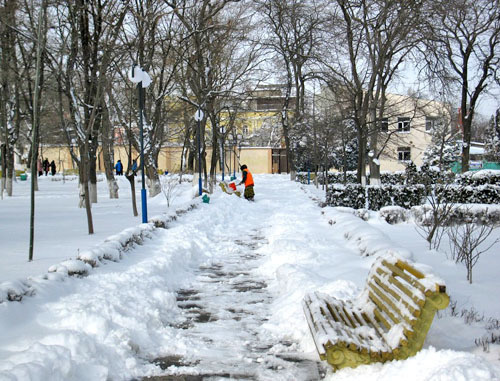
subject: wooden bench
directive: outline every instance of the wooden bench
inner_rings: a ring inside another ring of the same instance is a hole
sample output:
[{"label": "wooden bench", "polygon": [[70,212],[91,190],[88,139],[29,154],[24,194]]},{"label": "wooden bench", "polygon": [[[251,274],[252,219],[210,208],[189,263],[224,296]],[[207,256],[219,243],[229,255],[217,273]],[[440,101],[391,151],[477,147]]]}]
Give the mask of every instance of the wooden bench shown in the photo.
[{"label": "wooden bench", "polygon": [[372,267],[364,290],[357,300],[349,301],[342,301],[330,296],[316,292],[306,295],[303,302],[304,312],[321,360],[327,361],[335,370],[345,367],[353,367],[374,362],[383,362],[395,359],[405,359],[417,353],[422,347],[436,311],[447,307],[449,300],[444,283],[431,274],[417,270],[412,264],[388,254],[376,260]]},{"label": "wooden bench", "polygon": [[222,182],[219,183],[219,185],[223,191],[224,192],[230,194],[234,194],[238,196],[239,197],[241,197],[241,192],[239,191],[233,191],[233,189],[229,188],[226,183],[222,181]]}]

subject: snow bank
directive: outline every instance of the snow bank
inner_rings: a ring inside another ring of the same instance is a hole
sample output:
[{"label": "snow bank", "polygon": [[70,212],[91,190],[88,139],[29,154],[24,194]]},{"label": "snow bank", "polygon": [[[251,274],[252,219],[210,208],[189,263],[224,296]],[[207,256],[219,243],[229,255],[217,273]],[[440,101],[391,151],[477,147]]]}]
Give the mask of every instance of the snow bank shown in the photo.
[{"label": "snow bank", "polygon": [[[85,276],[89,274],[93,267],[97,267],[108,261],[118,262],[123,258],[123,254],[132,248],[136,245],[141,245],[147,239],[151,239],[156,228],[168,228],[168,224],[176,219],[181,215],[194,208],[201,200],[197,199],[185,203],[179,207],[175,211],[152,217],[149,223],[140,225],[126,229],[119,233],[106,238],[105,241],[91,249],[82,252],[77,255],[76,259],[69,259],[55,265],[49,266],[48,273],[23,280],[4,282],[0,284],[0,303],[7,301],[20,301],[26,296],[31,296],[36,293],[37,285],[55,280],[59,281],[68,276]],[[56,272],[59,275],[51,275]]]},{"label": "snow bank", "polygon": [[333,227],[338,232],[346,239],[352,242],[358,250],[360,255],[365,256],[370,256],[379,255],[385,253],[393,253],[405,259],[411,259],[413,254],[407,249],[399,246],[377,228],[373,227],[365,221],[350,212],[352,209],[347,208],[325,207],[323,210],[323,215]]}]

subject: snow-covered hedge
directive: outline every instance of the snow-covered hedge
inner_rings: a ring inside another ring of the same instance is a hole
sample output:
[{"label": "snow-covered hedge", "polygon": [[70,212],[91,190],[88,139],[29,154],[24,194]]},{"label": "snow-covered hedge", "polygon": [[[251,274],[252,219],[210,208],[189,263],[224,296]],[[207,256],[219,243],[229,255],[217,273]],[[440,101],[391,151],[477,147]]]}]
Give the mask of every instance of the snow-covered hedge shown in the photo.
[{"label": "snow-covered hedge", "polygon": [[[451,210],[448,221],[447,219],[448,224],[461,223],[472,223],[488,225],[500,225],[500,206],[493,205],[462,204]],[[390,206],[382,208],[379,212],[379,216],[384,219],[390,224],[398,224],[412,219],[418,223],[425,226],[432,224],[432,209],[431,205],[428,204],[411,207],[411,211],[400,207]]]},{"label": "snow-covered hedge", "polygon": [[470,171],[463,174],[457,175],[456,180],[457,184],[473,186],[477,186],[489,184],[490,185],[496,185],[500,184],[500,170],[480,170],[478,171]]},{"label": "snow-covered hedge", "polygon": [[[409,184],[414,185],[421,184],[425,185],[443,183],[447,184],[455,182],[455,174],[450,171],[442,171],[435,167],[423,166],[419,169],[414,165],[409,165],[405,171],[398,171],[394,172],[384,171],[380,172],[380,180],[382,185],[402,185]],[[344,172],[328,172],[328,184],[344,184]],[[357,175],[355,171],[347,171],[346,184],[357,184]],[[298,172],[296,178],[297,181],[306,184],[308,177],[308,172]],[[324,185],[324,173],[318,173],[318,182]],[[367,174],[365,183],[370,184],[370,174]],[[314,176],[314,173],[311,173],[311,180]],[[488,182],[491,184],[494,182]]]},{"label": "snow-covered hedge", "polygon": [[336,185],[329,187],[326,197],[326,203],[330,206],[340,206],[349,207],[357,209],[364,208],[366,204],[370,210],[379,210],[383,207],[393,205],[402,207],[408,209],[416,205],[420,205],[424,199],[426,191],[424,185],[396,186],[370,186],[364,187],[358,184],[349,184],[345,186]]},{"label": "snow-covered hedge", "polygon": [[436,195],[441,197],[451,203],[470,204],[500,204],[500,186],[496,185],[483,185],[474,187],[472,186],[450,185],[445,186],[441,185],[437,185],[435,188]]},{"label": "snow-covered hedge", "polygon": [[326,204],[330,206],[337,206],[348,207],[356,209],[360,209],[365,207],[366,201],[365,191],[365,187],[358,184],[349,184],[345,186],[336,184],[329,187],[326,196]]}]

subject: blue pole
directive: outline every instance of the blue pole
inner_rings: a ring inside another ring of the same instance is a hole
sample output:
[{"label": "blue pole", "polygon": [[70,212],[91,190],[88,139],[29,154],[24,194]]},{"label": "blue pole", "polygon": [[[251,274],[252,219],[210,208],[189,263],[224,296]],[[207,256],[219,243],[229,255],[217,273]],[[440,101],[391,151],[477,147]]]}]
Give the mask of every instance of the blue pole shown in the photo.
[{"label": "blue pole", "polygon": [[221,153],[222,169],[222,181],[224,181],[224,158],[225,154],[224,147],[224,143],[222,140],[221,145]]},{"label": "blue pole", "polygon": [[236,147],[234,144],[233,148],[234,152],[233,151],[234,159],[233,173],[233,177],[237,177],[235,176],[236,162],[236,156],[235,147]]},{"label": "blue pole", "polygon": [[198,145],[198,156],[199,176],[199,196],[203,195],[202,194],[202,177],[201,164],[202,166],[201,159],[201,131],[200,120],[198,120]]},{"label": "blue pole", "polygon": [[144,91],[142,87],[142,82],[138,82],[139,98],[139,113],[140,113],[139,117],[140,137],[140,145],[141,153],[140,151],[141,165],[141,171],[142,187],[141,192],[142,214],[142,222],[146,224],[148,220],[147,215],[147,202],[145,184],[144,158],[144,149],[143,126],[143,120],[144,98]]}]

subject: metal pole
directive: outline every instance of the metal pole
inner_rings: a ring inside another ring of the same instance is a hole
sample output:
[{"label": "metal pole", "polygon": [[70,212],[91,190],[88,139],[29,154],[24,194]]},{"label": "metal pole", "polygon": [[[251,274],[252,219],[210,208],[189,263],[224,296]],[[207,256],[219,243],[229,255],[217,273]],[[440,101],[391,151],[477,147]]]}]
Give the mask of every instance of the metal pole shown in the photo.
[{"label": "metal pole", "polygon": [[221,155],[222,177],[222,181],[224,181],[224,158],[225,154],[224,147],[224,143],[222,139],[221,141]]},{"label": "metal pole", "polygon": [[142,87],[142,81],[138,83],[139,99],[139,113],[140,113],[139,117],[140,137],[140,145],[141,153],[140,151],[141,169],[142,187],[141,192],[142,214],[142,222],[146,224],[148,220],[147,217],[147,202],[145,184],[144,158],[144,149],[143,126],[143,121],[144,99],[144,90]]},{"label": "metal pole", "polygon": [[[198,134],[198,156],[199,176],[199,182],[198,180],[199,186],[199,196],[203,195],[202,194],[202,175],[201,164],[202,166],[201,159],[201,121],[199,117],[197,122]],[[201,111],[199,110],[198,111],[200,116]]]},{"label": "metal pole", "polygon": [[236,162],[236,145],[234,142],[233,149],[234,160],[233,173],[233,177],[237,177],[235,176]]}]

